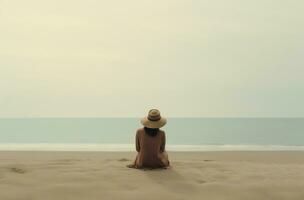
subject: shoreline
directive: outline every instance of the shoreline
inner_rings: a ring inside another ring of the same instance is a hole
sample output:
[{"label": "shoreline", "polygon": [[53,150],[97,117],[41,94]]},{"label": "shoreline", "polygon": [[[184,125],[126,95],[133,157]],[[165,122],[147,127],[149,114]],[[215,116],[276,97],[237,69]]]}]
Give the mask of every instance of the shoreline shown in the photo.
[{"label": "shoreline", "polygon": [[[0,143],[0,151],[54,151],[72,152],[75,151],[101,152],[134,152],[135,148],[134,144],[115,144],[81,143]],[[169,151],[176,152],[196,152],[229,151],[304,151],[304,146],[294,146],[272,145],[172,145],[168,144],[165,148]]]}]

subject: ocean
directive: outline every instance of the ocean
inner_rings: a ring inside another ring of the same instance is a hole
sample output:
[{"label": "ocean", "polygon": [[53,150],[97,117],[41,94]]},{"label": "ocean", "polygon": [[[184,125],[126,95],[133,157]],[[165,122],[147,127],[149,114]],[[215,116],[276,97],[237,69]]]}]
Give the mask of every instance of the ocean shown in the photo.
[{"label": "ocean", "polygon": [[[240,150],[304,150],[304,118],[169,118],[167,125],[162,129],[166,132],[167,140],[167,145],[169,150]],[[78,150],[123,151],[134,150],[134,141],[135,133],[138,128],[142,127],[138,118],[0,118],[0,150]]]}]

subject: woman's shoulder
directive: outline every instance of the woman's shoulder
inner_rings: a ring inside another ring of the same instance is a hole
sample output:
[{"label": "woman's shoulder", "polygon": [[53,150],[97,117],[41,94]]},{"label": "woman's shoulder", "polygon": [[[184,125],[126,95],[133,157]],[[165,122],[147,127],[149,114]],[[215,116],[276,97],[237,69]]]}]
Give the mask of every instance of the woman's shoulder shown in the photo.
[{"label": "woman's shoulder", "polygon": [[142,134],[144,132],[144,128],[139,128],[138,130],[137,128],[136,134],[139,135],[137,134]]},{"label": "woman's shoulder", "polygon": [[159,130],[159,134],[164,135],[165,135],[165,131],[164,131],[160,129]]}]

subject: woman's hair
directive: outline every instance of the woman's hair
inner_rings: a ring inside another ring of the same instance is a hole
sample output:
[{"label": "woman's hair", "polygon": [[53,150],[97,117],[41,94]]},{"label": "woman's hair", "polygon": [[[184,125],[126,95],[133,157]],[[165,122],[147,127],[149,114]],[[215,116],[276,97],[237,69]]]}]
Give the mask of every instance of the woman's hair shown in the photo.
[{"label": "woman's hair", "polygon": [[159,128],[152,128],[144,127],[145,133],[152,137],[156,136],[158,133],[159,132]]}]

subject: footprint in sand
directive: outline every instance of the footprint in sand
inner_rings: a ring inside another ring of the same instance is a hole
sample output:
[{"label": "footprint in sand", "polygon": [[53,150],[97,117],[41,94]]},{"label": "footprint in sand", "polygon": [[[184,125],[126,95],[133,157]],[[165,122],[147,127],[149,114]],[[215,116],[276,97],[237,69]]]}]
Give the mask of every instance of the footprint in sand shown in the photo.
[{"label": "footprint in sand", "polygon": [[207,182],[203,180],[202,180],[197,180],[196,182],[200,184],[203,184]]},{"label": "footprint in sand", "polygon": [[10,170],[10,171],[15,173],[22,174],[26,173],[26,170],[21,168],[16,167],[12,167],[8,169]]},{"label": "footprint in sand", "polygon": [[131,160],[124,158],[119,159],[118,161],[122,162],[126,162]]}]

